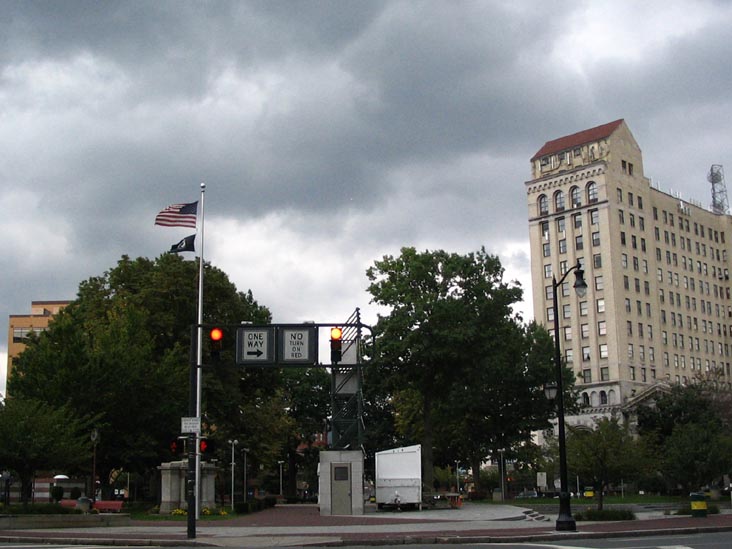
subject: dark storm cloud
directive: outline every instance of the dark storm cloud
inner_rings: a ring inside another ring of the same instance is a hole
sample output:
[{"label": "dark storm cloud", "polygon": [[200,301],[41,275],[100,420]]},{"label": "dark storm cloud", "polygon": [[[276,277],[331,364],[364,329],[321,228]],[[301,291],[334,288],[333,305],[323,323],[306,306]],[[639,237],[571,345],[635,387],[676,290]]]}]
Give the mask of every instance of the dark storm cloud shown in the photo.
[{"label": "dark storm cloud", "polygon": [[[619,118],[625,118],[644,152],[646,174],[706,203],[708,191],[704,178],[710,162],[724,163],[731,144],[727,133],[730,11],[726,3],[672,1],[651,5],[619,2],[245,1],[8,1],[0,3],[0,182],[0,204],[7,212],[0,226],[10,238],[0,316],[27,311],[31,300],[73,298],[78,282],[112,267],[122,254],[153,257],[186,235],[153,227],[154,214],[172,202],[197,200],[200,182],[207,182],[206,209],[211,258],[233,273],[240,290],[252,287],[258,299],[281,315],[296,307],[299,315],[328,306],[323,273],[338,273],[356,304],[363,300],[364,270],[374,259],[408,245],[468,252],[484,245],[492,253],[502,253],[523,275],[527,274],[525,181],[530,175],[528,159],[548,140]],[[308,299],[294,305],[281,297],[281,287],[304,287]]]}]

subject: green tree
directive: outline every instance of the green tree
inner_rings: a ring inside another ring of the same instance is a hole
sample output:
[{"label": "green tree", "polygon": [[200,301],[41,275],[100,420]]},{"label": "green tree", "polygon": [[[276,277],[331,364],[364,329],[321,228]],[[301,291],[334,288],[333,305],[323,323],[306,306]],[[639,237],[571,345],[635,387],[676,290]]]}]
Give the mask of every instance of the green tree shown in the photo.
[{"label": "green tree", "polygon": [[317,482],[318,449],[313,445],[317,440],[317,435],[325,432],[325,422],[330,410],[330,375],[322,368],[292,368],[282,370],[284,387],[283,394],[283,406],[289,420],[290,429],[286,434],[285,448],[286,452],[287,470],[286,495],[296,496],[298,471],[304,467],[309,484]]},{"label": "green tree", "polygon": [[[169,443],[179,434],[180,416],[188,415],[190,330],[197,317],[197,262],[184,261],[176,255],[166,254],[154,261],[144,258],[132,260],[125,255],[111,271],[80,283],[77,299],[54,318],[46,332],[31,340],[26,350],[17,359],[7,387],[13,396],[37,399],[56,407],[67,407],[80,417],[93,418],[100,434],[97,450],[97,467],[104,484],[112,469],[119,468],[134,472],[154,471],[154,466],[169,457]],[[242,373],[234,368],[232,359],[218,368],[205,370],[203,391],[205,403],[204,414],[207,424],[225,427],[232,423],[239,426],[262,421],[262,413],[272,413],[271,407],[261,402],[275,399],[276,387],[271,373],[260,371]],[[204,295],[205,321],[226,324],[237,324],[244,320],[269,322],[269,311],[256,303],[250,293],[240,293],[221,270],[206,264]],[[278,445],[269,433],[262,433],[261,446]]]},{"label": "green tree", "polygon": [[641,406],[638,410],[638,431],[647,443],[655,448],[655,455],[662,456],[657,467],[672,489],[680,487],[687,493],[713,483],[732,469],[732,438],[729,428],[729,390],[711,378],[699,378],[695,384],[687,386],[675,385],[657,397],[652,405]]},{"label": "green tree", "polygon": [[603,493],[612,484],[636,478],[642,474],[649,463],[648,455],[642,442],[634,438],[626,427],[622,426],[616,418],[602,418],[597,420],[594,429],[578,426],[569,428],[566,442],[568,469],[592,485],[595,491],[599,509],[603,509]]},{"label": "green tree", "polygon": [[22,502],[27,503],[31,493],[35,471],[58,469],[71,473],[79,470],[81,466],[91,461],[90,422],[78,418],[67,408],[54,408],[41,402],[14,397],[6,402],[5,407],[0,409],[0,463],[16,473],[20,481]]},{"label": "green tree", "polygon": [[375,330],[378,340],[378,354],[375,367],[389,380],[388,391],[394,398],[398,420],[396,426],[406,426],[410,415],[419,418],[411,435],[420,437],[422,445],[424,484],[431,487],[434,458],[436,411],[457,383],[464,385],[473,383],[471,376],[478,375],[475,365],[479,362],[491,332],[486,333],[494,324],[503,325],[503,320],[511,315],[511,306],[521,299],[521,288],[503,281],[503,270],[497,257],[487,254],[484,249],[465,255],[436,251],[417,252],[414,248],[402,248],[400,257],[386,256],[367,270],[373,302],[390,309],[388,316],[380,317]]}]

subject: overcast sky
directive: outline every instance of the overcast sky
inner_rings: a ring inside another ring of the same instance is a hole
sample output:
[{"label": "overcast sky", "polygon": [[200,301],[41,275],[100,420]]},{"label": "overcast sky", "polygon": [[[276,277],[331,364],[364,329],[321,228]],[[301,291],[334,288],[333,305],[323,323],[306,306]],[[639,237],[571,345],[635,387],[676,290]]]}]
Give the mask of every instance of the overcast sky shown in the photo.
[{"label": "overcast sky", "polygon": [[[271,308],[275,322],[343,320],[359,305],[367,323],[375,320],[364,271],[376,260],[405,246],[465,253],[483,247],[501,258],[508,279],[520,280],[525,290],[524,318],[532,317],[525,182],[530,176],[529,158],[548,140],[624,117],[644,153],[645,174],[665,189],[709,205],[712,191],[705,177],[711,165],[730,163],[732,106],[732,3],[725,1],[334,1],[0,1],[0,228],[5,242],[0,290],[0,318],[29,313],[31,301],[74,299],[79,282],[113,267],[123,254],[155,258],[191,230],[153,226],[155,214],[168,204],[198,200],[200,182],[206,182],[206,259],[223,269],[242,292],[251,289],[259,302]],[[4,329],[0,347],[0,393],[4,394],[7,343]]]}]

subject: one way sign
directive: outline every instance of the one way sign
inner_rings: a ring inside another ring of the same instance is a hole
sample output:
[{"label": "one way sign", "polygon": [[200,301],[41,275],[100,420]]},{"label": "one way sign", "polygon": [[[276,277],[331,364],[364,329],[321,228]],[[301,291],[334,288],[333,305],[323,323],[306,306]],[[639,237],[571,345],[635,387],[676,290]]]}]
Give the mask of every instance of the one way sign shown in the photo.
[{"label": "one way sign", "polygon": [[241,326],[238,331],[237,344],[237,363],[241,364],[254,363],[269,363],[275,361],[274,352],[274,327]]}]

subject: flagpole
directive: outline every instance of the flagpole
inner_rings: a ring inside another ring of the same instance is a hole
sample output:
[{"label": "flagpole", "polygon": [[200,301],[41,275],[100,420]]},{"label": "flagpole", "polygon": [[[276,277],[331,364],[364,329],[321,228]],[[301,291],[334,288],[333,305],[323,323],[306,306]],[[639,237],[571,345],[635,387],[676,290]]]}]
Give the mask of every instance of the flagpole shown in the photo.
[{"label": "flagpole", "polygon": [[[202,380],[202,355],[203,333],[203,295],[204,273],[204,232],[205,228],[204,217],[204,205],[206,184],[201,182],[200,213],[200,248],[199,271],[198,304],[197,355],[196,398],[196,415],[200,427],[201,420]],[[196,436],[196,454],[195,489],[195,516],[197,520],[200,519],[200,511],[201,461],[200,444],[201,436],[200,429]]]}]

